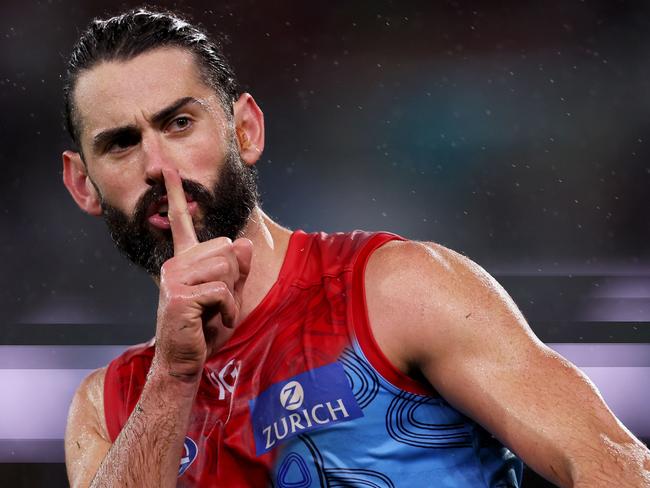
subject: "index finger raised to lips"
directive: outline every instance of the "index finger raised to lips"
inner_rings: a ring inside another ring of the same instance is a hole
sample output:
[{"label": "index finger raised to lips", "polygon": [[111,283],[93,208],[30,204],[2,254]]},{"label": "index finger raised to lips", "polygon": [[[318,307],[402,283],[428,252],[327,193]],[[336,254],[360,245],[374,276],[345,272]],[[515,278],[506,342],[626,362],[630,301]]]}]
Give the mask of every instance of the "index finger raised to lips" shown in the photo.
[{"label": "index finger raised to lips", "polygon": [[189,212],[180,176],[176,170],[164,169],[163,172],[164,181],[167,193],[168,205],[168,216],[170,223],[174,247],[174,255],[177,255],[198,244],[198,240],[193,223],[192,218]]}]

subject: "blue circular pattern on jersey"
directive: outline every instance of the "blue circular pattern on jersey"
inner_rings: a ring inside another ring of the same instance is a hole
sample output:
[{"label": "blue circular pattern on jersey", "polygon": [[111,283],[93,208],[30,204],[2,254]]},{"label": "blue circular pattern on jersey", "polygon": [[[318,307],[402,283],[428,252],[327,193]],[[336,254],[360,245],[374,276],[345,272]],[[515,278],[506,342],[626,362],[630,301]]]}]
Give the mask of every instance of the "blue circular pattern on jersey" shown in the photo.
[{"label": "blue circular pattern on jersey", "polygon": [[343,364],[345,368],[345,372],[356,400],[362,409],[366,408],[375,398],[379,390],[379,380],[373,370],[351,349],[344,349],[338,361]]},{"label": "blue circular pattern on jersey", "polygon": [[[404,392],[402,392],[391,401],[386,414],[386,427],[390,436],[398,442],[416,447],[427,448],[464,448],[472,446],[471,429],[462,421],[459,413],[439,400],[435,400]],[[435,416],[426,407],[437,403],[438,405]],[[446,415],[448,422],[440,422]],[[425,418],[420,417],[421,413]]]},{"label": "blue circular pattern on jersey", "polygon": [[278,471],[277,481],[280,488],[306,488],[310,486],[312,479],[305,461],[299,454],[294,453],[290,453],[284,460]]}]

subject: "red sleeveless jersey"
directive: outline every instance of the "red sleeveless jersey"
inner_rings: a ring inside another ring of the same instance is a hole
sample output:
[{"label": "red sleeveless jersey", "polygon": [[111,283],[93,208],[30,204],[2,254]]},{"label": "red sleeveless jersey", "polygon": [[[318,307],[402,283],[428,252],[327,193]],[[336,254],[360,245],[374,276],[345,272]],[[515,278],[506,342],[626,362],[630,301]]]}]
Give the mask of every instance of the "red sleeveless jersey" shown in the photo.
[{"label": "red sleeveless jersey", "polygon": [[[389,233],[370,233],[361,231],[331,234],[295,231],[291,236],[286,255],[277,280],[262,301],[237,328],[228,343],[207,361],[193,408],[179,470],[178,486],[206,486],[251,487],[273,485],[273,473],[278,449],[270,449],[283,433],[301,428],[312,428],[333,416],[335,420],[345,414],[353,416],[351,409],[343,410],[344,405],[330,402],[315,405],[309,410],[295,410],[292,417],[283,417],[284,425],[275,423],[274,429],[254,436],[252,413],[255,401],[278,382],[315,371],[340,375],[332,365],[353,342],[359,345],[369,362],[384,378],[406,390],[421,394],[432,394],[422,386],[396,370],[384,357],[369,332],[363,282],[365,265],[372,251],[388,241],[403,238]],[[154,345],[146,344],[132,347],[109,364],[105,378],[104,399],[106,423],[113,443],[127,421],[141,394],[154,352]],[[291,414],[291,401],[302,402],[303,387],[287,384],[279,394],[286,413]]]}]

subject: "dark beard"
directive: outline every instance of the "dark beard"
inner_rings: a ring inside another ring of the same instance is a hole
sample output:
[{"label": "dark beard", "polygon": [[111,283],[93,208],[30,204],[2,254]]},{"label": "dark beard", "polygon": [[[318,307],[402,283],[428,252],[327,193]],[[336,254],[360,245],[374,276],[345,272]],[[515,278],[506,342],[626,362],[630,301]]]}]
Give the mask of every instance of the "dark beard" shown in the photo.
[{"label": "dark beard", "polygon": [[[190,180],[182,180],[184,191],[196,201],[203,215],[202,223],[195,223],[197,237],[200,242],[223,236],[235,240],[243,230],[253,209],[260,199],[257,190],[257,172],[254,166],[246,166],[241,161],[236,148],[231,148],[226,156],[223,167],[211,192],[205,186]],[[164,183],[151,188],[139,199],[132,217],[128,217],[125,213],[109,204],[102,198],[103,215],[113,240],[121,252],[135,264],[142,267],[151,275],[159,277],[162,264],[173,256],[173,243],[171,230],[154,230],[149,226],[146,213],[151,204],[157,202],[161,196],[166,195]]]}]

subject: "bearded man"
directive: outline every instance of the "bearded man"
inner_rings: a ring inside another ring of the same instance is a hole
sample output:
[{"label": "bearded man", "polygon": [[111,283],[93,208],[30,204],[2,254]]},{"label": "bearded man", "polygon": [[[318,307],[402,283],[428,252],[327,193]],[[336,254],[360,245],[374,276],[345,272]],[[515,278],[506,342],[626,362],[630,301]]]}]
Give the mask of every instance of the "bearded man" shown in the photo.
[{"label": "bearded man", "polygon": [[564,487],[650,487],[650,453],[613,415],[588,379],[571,364],[539,342],[506,292],[480,266],[435,243],[410,241],[389,232],[307,233],[278,226],[260,207],[254,169],[264,147],[264,115],[251,95],[239,92],[232,69],[206,33],[172,13],[138,9],[104,20],[95,20],[81,36],[70,57],[65,95],[67,124],[76,148],[63,152],[64,183],[80,208],[91,215],[103,216],[119,249],[152,276],[160,290],[155,339],[130,349],[83,381],[71,405],[65,441],[68,474],[72,486],[244,486],[517,487],[521,484],[522,460],[550,481]]}]

